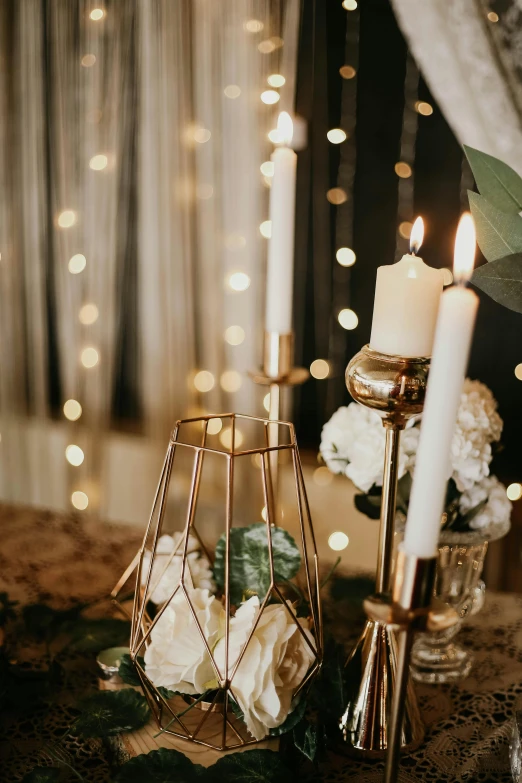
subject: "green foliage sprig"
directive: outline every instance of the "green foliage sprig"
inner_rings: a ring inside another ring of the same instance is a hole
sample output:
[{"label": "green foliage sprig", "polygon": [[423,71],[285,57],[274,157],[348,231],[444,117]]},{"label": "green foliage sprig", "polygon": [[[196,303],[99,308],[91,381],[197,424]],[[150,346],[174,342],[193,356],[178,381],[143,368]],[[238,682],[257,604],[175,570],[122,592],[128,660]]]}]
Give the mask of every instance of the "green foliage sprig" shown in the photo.
[{"label": "green foliage sprig", "polygon": [[522,313],[522,216],[522,178],[508,165],[492,156],[470,147],[464,146],[480,195],[469,191],[470,208],[475,222],[478,244],[488,263],[476,269],[473,275],[472,282],[501,305],[516,312]]}]

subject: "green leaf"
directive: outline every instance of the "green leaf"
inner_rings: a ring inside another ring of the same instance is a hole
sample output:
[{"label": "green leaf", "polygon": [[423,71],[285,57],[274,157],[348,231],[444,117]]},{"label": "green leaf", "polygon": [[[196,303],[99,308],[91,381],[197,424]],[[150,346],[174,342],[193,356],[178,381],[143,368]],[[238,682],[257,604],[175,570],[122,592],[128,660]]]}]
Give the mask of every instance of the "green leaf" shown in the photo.
[{"label": "green leaf", "polygon": [[188,757],[176,750],[170,750],[162,748],[134,758],[123,765],[116,776],[115,783],[193,783],[193,781],[200,781],[206,773],[205,768],[190,761]]},{"label": "green leaf", "polygon": [[211,780],[229,783],[288,783],[292,778],[292,773],[283,762],[279,753],[268,750],[255,749],[226,756],[220,759],[208,771]]},{"label": "green leaf", "polygon": [[[269,554],[267,536],[267,526],[263,523],[254,523],[248,527],[234,528],[230,531],[230,599],[232,604],[240,604],[244,591],[249,590],[259,595],[261,601],[268,592],[270,580]],[[300,553],[292,536],[282,528],[274,527],[271,531],[275,581],[282,581],[293,578],[299,570],[301,562]],[[215,554],[214,572],[217,583],[223,590],[225,579],[225,559],[226,541],[223,534],[217,543]]]},{"label": "green leaf", "polygon": [[312,724],[305,720],[303,720],[294,728],[293,735],[294,744],[309,760],[313,762],[316,756],[318,743],[317,730],[317,726]]},{"label": "green leaf", "polygon": [[522,313],[522,253],[515,254],[493,260],[476,269],[472,278],[473,283],[497,302],[505,307],[518,313]]},{"label": "green leaf", "polygon": [[134,689],[124,689],[119,691],[101,691],[90,696],[83,700],[78,706],[81,713],[72,726],[72,733],[84,737],[108,737],[119,733],[137,730],[148,722],[150,715],[150,711],[145,698]]},{"label": "green leaf", "polygon": [[[118,673],[123,682],[128,685],[141,687],[142,683],[136,670],[136,668],[129,654],[124,654],[121,659]],[[141,667],[145,668],[143,657],[138,656],[137,660]]]},{"label": "green leaf", "polygon": [[53,783],[59,779],[61,772],[60,768],[56,767],[44,767],[38,766],[25,775],[21,783]]},{"label": "green leaf", "polygon": [[91,652],[95,653],[107,648],[128,644],[130,635],[130,624],[128,621],[106,618],[93,620],[81,619],[70,628],[72,634],[71,647],[80,652]]},{"label": "green leaf", "polygon": [[522,178],[508,165],[494,157],[468,146],[463,146],[480,194],[500,211],[518,214],[522,209]]},{"label": "green leaf", "polygon": [[519,215],[508,214],[497,209],[481,196],[475,193],[468,191],[471,210],[475,223],[479,247],[486,258],[490,262],[508,255],[522,252],[522,219]]}]

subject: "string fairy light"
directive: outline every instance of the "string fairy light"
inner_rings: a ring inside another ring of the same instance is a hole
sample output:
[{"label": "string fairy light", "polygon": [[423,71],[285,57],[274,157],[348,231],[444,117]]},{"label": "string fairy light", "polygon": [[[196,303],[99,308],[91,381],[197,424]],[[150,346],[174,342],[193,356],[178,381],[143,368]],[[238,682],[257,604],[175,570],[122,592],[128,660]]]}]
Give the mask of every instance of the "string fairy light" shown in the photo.
[{"label": "string fairy light", "polygon": [[89,499],[86,493],[82,491],[77,490],[72,493],[71,498],[71,502],[74,507],[78,510],[84,510],[88,507],[89,503]]},{"label": "string fairy light", "polygon": [[507,497],[512,501],[516,501],[522,498],[522,484],[517,482],[509,485],[506,490]]},{"label": "string fairy light", "polygon": [[280,74],[272,74],[267,78],[267,82],[271,87],[278,88],[283,87],[286,81],[284,76]]},{"label": "string fairy light", "polygon": [[345,131],[339,128],[328,130],[327,134],[327,138],[331,143],[335,144],[339,144],[345,141],[347,137]]},{"label": "string fairy light", "polygon": [[96,8],[91,11],[89,15],[91,20],[96,21],[100,21],[105,15],[105,10],[100,8]]},{"label": "string fairy light", "polygon": [[277,103],[280,99],[280,95],[277,91],[270,89],[271,90],[266,90],[262,92],[260,97],[262,102],[268,105],[272,105]]},{"label": "string fairy light", "polygon": [[321,359],[316,359],[311,363],[310,368],[310,373],[312,377],[318,380],[322,380],[328,377],[330,373],[330,367],[328,361]]},{"label": "string fairy light", "polygon": [[519,363],[515,368],[514,372],[515,376],[517,379],[522,381],[522,363]]},{"label": "string fairy light", "polygon": [[91,158],[89,162],[89,166],[91,170],[98,171],[102,171],[107,167],[108,163],[108,157],[104,154],[97,154]]},{"label": "string fairy light", "polygon": [[229,288],[234,291],[241,292],[246,290],[249,288],[251,281],[249,275],[244,272],[238,271],[230,274],[227,281]]},{"label": "string fairy light", "polygon": [[86,259],[84,255],[78,253],[71,257],[68,263],[68,269],[71,274],[79,274],[85,269],[86,265]]},{"label": "string fairy light", "polygon": [[67,209],[59,213],[57,220],[58,226],[61,228],[69,228],[75,225],[77,220],[76,213],[72,210]]},{"label": "string fairy light", "polygon": [[241,326],[237,325],[231,325],[226,329],[224,334],[224,338],[227,343],[232,346],[236,346],[242,344],[245,338],[245,331]]},{"label": "string fairy light", "polygon": [[73,421],[77,421],[81,417],[82,413],[82,406],[78,401],[73,399],[69,399],[64,403],[63,410],[65,416],[68,420]]},{"label": "string fairy light", "polygon": [[349,542],[349,538],[344,532],[340,531],[336,531],[329,536],[328,541],[328,545],[332,550],[337,551],[342,551],[348,546]]},{"label": "string fairy light", "polygon": [[272,231],[272,224],[271,220],[264,220],[260,225],[259,230],[261,234],[263,237],[268,239],[271,237]]},{"label": "string fairy light", "polygon": [[79,467],[84,461],[85,456],[83,451],[80,447],[75,444],[71,444],[66,447],[65,454],[67,460],[72,466]]},{"label": "string fairy light", "polygon": [[205,370],[203,370],[196,373],[193,380],[193,384],[197,391],[204,393],[211,391],[214,387],[215,383],[214,375],[210,372]]},{"label": "string fairy light", "polygon": [[95,367],[99,362],[99,353],[97,349],[91,346],[88,346],[83,349],[80,356],[80,359],[83,366],[88,369]]}]

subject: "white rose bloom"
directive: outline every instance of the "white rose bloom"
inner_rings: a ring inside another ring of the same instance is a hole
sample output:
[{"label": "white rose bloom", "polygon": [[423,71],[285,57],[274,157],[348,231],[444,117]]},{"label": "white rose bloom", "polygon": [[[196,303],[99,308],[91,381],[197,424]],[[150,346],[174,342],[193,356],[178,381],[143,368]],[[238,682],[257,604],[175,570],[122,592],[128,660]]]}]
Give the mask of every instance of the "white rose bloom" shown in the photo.
[{"label": "white rose bloom", "polygon": [[494,476],[490,476],[483,479],[462,494],[459,500],[459,506],[461,513],[465,514],[485,500],[488,500],[484,507],[470,522],[470,528],[477,530],[483,530],[496,525],[506,526],[509,522],[513,503],[507,498],[505,486]]},{"label": "white rose bloom", "polygon": [[[173,593],[180,579],[182,562],[183,548],[182,539],[185,534],[178,532],[172,536],[164,534],[158,540],[149,589],[153,590],[149,600],[156,604],[161,604],[168,600]],[[190,577],[193,587],[208,590],[214,594],[216,588],[209,561],[201,551],[200,544],[197,538],[190,533],[188,541],[186,570],[190,572],[186,582],[190,587]],[[145,585],[150,564],[151,552],[147,550],[144,554],[141,576],[141,585]],[[177,550],[170,563],[167,565],[170,554]]]},{"label": "white rose bloom", "polygon": [[[233,672],[231,687],[242,711],[248,731],[257,739],[265,737],[269,729],[281,725],[292,710],[292,694],[304,678],[314,660],[314,655],[298,628],[297,622],[313,646],[313,638],[308,629],[308,622],[301,618],[295,620],[282,604],[274,604],[265,608],[249,641],[243,656],[235,672],[234,667],[258,617],[260,605],[258,597],[254,596],[240,606],[230,622],[229,659],[229,673]],[[222,673],[225,667],[225,641],[223,637],[218,643],[214,652],[216,663]]]},{"label": "white rose bloom", "polygon": [[[199,629],[191,613],[186,597],[180,589],[165,610],[150,634],[150,643],[145,652],[145,669],[148,677],[157,687],[162,686],[170,690],[188,694],[199,694],[205,692],[208,682],[214,680],[216,676],[210,657]],[[223,620],[224,612],[220,602],[205,589],[195,589],[188,591],[198,620],[211,651],[223,631]]]},{"label": "white rose bloom", "polygon": [[[362,492],[367,492],[374,484],[382,486],[385,443],[385,430],[380,417],[376,412],[352,401],[348,406],[339,408],[324,426],[322,432],[320,450],[321,455],[329,469],[334,473],[344,473]],[[399,479],[412,467],[418,443],[419,432],[412,422],[402,435],[399,458]]]},{"label": "white rose bloom", "polygon": [[489,475],[489,467],[492,457],[491,443],[500,439],[503,423],[497,411],[497,403],[490,389],[480,382],[466,379],[464,386],[458,413],[456,429],[453,439],[451,455],[452,475],[460,492],[470,490],[472,486]]}]

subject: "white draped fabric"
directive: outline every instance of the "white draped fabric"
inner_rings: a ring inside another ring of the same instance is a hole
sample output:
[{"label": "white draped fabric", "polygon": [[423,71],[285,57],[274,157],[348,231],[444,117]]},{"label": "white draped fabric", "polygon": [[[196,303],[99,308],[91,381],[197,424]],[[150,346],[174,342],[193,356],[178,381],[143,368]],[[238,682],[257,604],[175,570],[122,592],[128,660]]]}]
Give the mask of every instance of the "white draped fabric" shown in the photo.
[{"label": "white draped fabric", "polygon": [[[68,508],[73,490],[86,493],[90,509],[114,507],[104,485],[115,464],[108,437],[116,387],[124,364],[137,368],[131,380],[145,433],[164,439],[176,418],[197,411],[236,410],[249,413],[260,412],[262,393],[245,375],[260,361],[266,244],[258,228],[268,214],[268,190],[259,169],[272,150],[266,134],[274,126],[278,109],[259,100],[269,74],[287,68],[288,84],[281,93],[286,107],[292,106],[298,21],[297,0],[289,0],[286,28],[283,1],[233,0],[221,4],[207,0],[73,0],[18,0],[15,5],[0,4],[0,253],[0,416],[0,494],[3,499]],[[192,380],[199,369],[211,372],[215,383],[210,391],[199,394]],[[80,401],[83,415],[73,424],[64,419],[61,406],[69,399]],[[65,461],[65,445],[80,445],[86,459],[74,468]],[[230,276],[238,271],[248,275],[249,287],[238,292],[229,285]],[[234,346],[223,338],[228,326],[240,326],[246,337]],[[283,58],[279,40],[284,29],[291,45]],[[123,356],[130,345],[136,356]],[[257,48],[271,38],[276,44]]]},{"label": "white draped fabric", "polygon": [[[488,19],[489,6],[477,0],[452,0],[448,3],[437,0],[391,0],[401,29],[431,91],[459,141],[500,158],[522,173],[522,126],[520,116],[520,84],[512,72],[514,64],[507,55],[499,27]],[[515,0],[513,7],[521,4]]]}]

